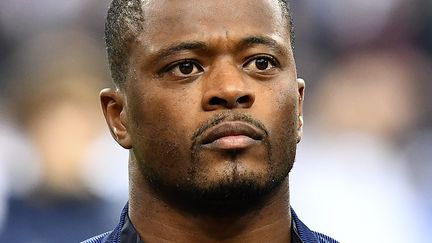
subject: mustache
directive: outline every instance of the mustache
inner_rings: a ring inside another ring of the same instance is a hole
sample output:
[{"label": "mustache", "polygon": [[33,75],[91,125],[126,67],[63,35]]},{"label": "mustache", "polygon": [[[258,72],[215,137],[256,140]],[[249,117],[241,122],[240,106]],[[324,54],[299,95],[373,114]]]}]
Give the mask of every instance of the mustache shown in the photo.
[{"label": "mustache", "polygon": [[269,134],[268,130],[263,123],[251,116],[250,114],[238,112],[235,113],[231,112],[223,112],[214,116],[208,120],[201,124],[201,126],[196,130],[191,138],[192,142],[192,149],[196,146],[200,140],[200,136],[209,129],[221,123],[226,122],[237,121],[241,121],[249,124],[257,128],[262,131],[264,135],[265,140]]}]

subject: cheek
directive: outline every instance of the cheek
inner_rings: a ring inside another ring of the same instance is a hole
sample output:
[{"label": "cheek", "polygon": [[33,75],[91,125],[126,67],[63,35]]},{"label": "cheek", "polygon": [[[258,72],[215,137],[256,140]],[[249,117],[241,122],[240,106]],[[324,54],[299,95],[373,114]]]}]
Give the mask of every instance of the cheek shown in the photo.
[{"label": "cheek", "polygon": [[129,125],[128,129],[132,139],[133,147],[133,151],[138,161],[146,168],[170,181],[170,183],[175,183],[179,176],[186,176],[191,159],[191,153],[190,149],[191,143],[190,138],[193,132],[191,123],[194,119],[187,101],[183,98],[172,98],[181,96],[175,96],[163,91],[151,91],[152,96],[140,95],[134,100],[131,99],[129,105]]},{"label": "cheek", "polygon": [[293,150],[295,150],[297,138],[297,121],[298,117],[297,92],[294,85],[286,84],[283,87],[279,86],[276,91],[272,89],[270,93],[272,94],[263,108],[266,118],[266,125],[268,126],[270,142],[272,147],[272,152],[273,160],[278,163],[285,163],[286,158],[291,157],[290,153],[292,154]]},{"label": "cheek", "polygon": [[268,121],[272,131],[285,130],[288,128],[294,127],[296,122],[298,111],[298,101],[296,85],[292,85],[296,82],[288,82],[282,81],[277,85],[264,87],[266,88],[262,89],[262,95],[260,100],[265,102],[255,104],[259,107],[260,112],[266,117]]}]

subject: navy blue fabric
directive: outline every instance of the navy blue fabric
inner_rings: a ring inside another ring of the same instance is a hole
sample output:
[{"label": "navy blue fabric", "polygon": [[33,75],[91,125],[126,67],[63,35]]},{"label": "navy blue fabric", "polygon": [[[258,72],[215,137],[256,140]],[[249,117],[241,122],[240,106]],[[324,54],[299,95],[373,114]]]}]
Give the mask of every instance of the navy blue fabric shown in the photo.
[{"label": "navy blue fabric", "polygon": [[324,234],[310,230],[298,217],[294,210],[291,207],[291,214],[297,229],[297,232],[304,243],[339,243],[339,242]]},{"label": "navy blue fabric", "polygon": [[[339,242],[323,234],[310,230],[304,223],[300,221],[295,212],[291,208],[292,215],[298,235],[303,243],[339,243]],[[120,221],[116,228],[112,231],[99,235],[85,241],[80,243],[120,243],[120,234],[122,229],[125,222],[126,216],[128,212],[128,205],[126,205],[121,215]]]}]

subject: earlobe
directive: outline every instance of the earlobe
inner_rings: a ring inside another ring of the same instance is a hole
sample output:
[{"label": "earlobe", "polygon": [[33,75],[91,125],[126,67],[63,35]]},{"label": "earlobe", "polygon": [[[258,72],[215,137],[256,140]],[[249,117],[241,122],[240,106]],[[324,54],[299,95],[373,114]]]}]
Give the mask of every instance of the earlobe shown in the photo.
[{"label": "earlobe", "polygon": [[131,139],[127,129],[127,118],[125,102],[124,97],[120,91],[107,88],[108,89],[103,89],[100,93],[100,98],[101,104],[105,118],[111,133],[113,137],[120,145],[126,149],[132,148]]},{"label": "earlobe", "polygon": [[301,140],[303,136],[303,104],[304,100],[305,84],[304,80],[300,78],[297,79],[298,89],[298,118],[297,137],[297,142],[298,144]]}]

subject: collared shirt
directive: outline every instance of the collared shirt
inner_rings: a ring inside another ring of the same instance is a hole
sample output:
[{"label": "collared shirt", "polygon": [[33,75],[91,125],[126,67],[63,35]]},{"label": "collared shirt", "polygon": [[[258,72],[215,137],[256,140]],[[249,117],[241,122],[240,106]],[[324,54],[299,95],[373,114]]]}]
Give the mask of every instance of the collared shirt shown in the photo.
[{"label": "collared shirt", "polygon": [[[104,233],[84,241],[81,243],[138,243],[143,242],[139,237],[135,229],[131,223],[128,217],[128,205],[127,203],[122,212],[119,223],[114,230]],[[310,230],[298,217],[294,210],[291,207],[291,212],[293,224],[292,229],[292,243],[339,243],[339,242],[326,235]]]},{"label": "collared shirt", "polygon": [[[125,222],[121,230],[120,238],[120,242],[135,243],[144,243],[139,236],[131,222],[128,215],[126,215]],[[293,227],[291,227],[291,243],[303,243],[300,238],[297,231],[294,220],[292,223]]]}]

